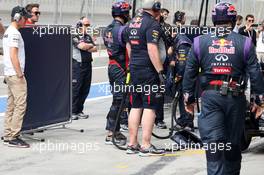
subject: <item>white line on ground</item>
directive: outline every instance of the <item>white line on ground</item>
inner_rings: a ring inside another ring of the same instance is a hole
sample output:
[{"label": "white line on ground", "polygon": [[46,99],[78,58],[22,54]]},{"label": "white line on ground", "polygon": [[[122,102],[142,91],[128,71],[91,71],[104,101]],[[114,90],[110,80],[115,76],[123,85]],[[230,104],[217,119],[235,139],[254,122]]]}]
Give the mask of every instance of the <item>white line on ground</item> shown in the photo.
[{"label": "white line on ground", "polygon": [[91,69],[96,70],[101,69],[105,69],[109,66],[101,66],[99,67],[94,67]]},{"label": "white line on ground", "polygon": [[[88,99],[88,101],[93,101],[98,99],[102,99],[111,97],[111,95],[109,96],[98,97],[94,98]],[[106,85],[110,83],[108,81],[106,82],[92,83],[91,86],[99,85],[103,84],[107,84]],[[0,95],[0,98],[6,98],[9,96],[5,95]]]},{"label": "white line on ground", "polygon": [[107,99],[112,97],[112,95],[107,96],[99,97],[88,99],[84,102],[98,101],[97,100]]},{"label": "white line on ground", "polygon": [[103,84],[109,84],[108,80],[107,82],[104,82],[92,83],[91,86]]},{"label": "white line on ground", "polygon": [[[99,97],[88,99],[84,102],[90,102],[100,100],[107,99],[112,97],[112,95],[108,95],[110,96]],[[0,117],[4,117],[5,113],[0,113]]]},{"label": "white line on ground", "polygon": [[[101,66],[97,67],[93,67],[92,69],[94,70],[105,69],[109,66]],[[0,79],[3,79],[4,77],[5,76],[0,76]]]}]

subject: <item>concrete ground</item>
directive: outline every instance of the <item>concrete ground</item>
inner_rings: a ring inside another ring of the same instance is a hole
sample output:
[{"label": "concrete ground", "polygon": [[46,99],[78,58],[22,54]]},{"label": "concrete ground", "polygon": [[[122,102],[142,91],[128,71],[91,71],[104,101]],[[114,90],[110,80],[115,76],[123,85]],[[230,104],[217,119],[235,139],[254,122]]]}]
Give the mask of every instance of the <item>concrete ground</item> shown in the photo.
[{"label": "concrete ground", "polygon": [[[32,137],[44,138],[46,142],[42,142],[26,139],[31,144],[31,148],[27,149],[10,148],[0,144],[0,175],[86,175],[90,174],[103,175],[107,174],[120,175],[202,175],[206,174],[206,165],[204,152],[200,150],[192,151],[184,151],[176,152],[160,157],[153,157],[143,158],[136,155],[126,155],[124,151],[119,150],[112,146],[106,145],[104,143],[106,133],[105,128],[106,119],[105,119],[111,103],[111,98],[107,97],[103,99],[88,99],[85,104],[85,112],[90,114],[90,118],[86,120],[78,120],[66,126],[70,129],[58,129],[48,130],[43,133],[37,133]],[[262,175],[264,171],[264,139],[254,138],[249,150],[243,154],[243,160],[241,174],[244,175],[252,174],[257,175]],[[106,57],[97,57],[94,62],[93,83],[103,82],[107,82]],[[169,140],[160,140],[153,138],[154,145],[161,148],[167,147],[174,143]],[[168,130],[155,129],[155,133],[162,135],[166,135]],[[0,87],[0,95],[6,95],[5,87],[1,82]],[[0,117],[0,135],[2,135],[3,129],[3,117]],[[165,110],[167,123],[169,123],[170,110]],[[84,133],[77,132],[81,129],[84,129]]]}]

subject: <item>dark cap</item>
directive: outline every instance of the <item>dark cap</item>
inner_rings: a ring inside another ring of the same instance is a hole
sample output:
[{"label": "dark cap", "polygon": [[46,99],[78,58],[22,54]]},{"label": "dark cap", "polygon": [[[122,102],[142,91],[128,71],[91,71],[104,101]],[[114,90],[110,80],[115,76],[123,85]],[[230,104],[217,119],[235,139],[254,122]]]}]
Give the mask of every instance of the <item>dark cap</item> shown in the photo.
[{"label": "dark cap", "polygon": [[12,9],[11,17],[13,18],[14,17],[16,13],[18,13],[22,16],[26,18],[31,18],[32,16],[32,15],[28,13],[24,7],[17,6]]}]

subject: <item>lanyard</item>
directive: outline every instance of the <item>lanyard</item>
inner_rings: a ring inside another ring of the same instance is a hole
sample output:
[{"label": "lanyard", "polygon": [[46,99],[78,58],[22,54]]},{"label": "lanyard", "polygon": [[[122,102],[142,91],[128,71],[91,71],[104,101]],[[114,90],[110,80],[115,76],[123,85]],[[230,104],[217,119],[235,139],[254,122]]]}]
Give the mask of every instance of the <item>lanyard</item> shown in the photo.
[{"label": "lanyard", "polygon": [[251,36],[251,32],[253,31],[248,31],[248,34],[251,39],[252,37]]}]

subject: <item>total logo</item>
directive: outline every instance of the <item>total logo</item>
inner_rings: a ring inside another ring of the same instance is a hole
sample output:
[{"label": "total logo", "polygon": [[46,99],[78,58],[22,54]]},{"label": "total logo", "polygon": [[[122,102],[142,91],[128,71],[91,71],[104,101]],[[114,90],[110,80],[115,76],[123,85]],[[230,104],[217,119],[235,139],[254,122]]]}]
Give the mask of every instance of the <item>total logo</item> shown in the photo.
[{"label": "total logo", "polygon": [[213,66],[212,71],[213,74],[222,75],[231,74],[232,70],[232,68],[230,67],[214,67]]},{"label": "total logo", "polygon": [[216,61],[221,62],[225,62],[229,60],[229,57],[227,55],[223,54],[218,54],[215,58]]}]

